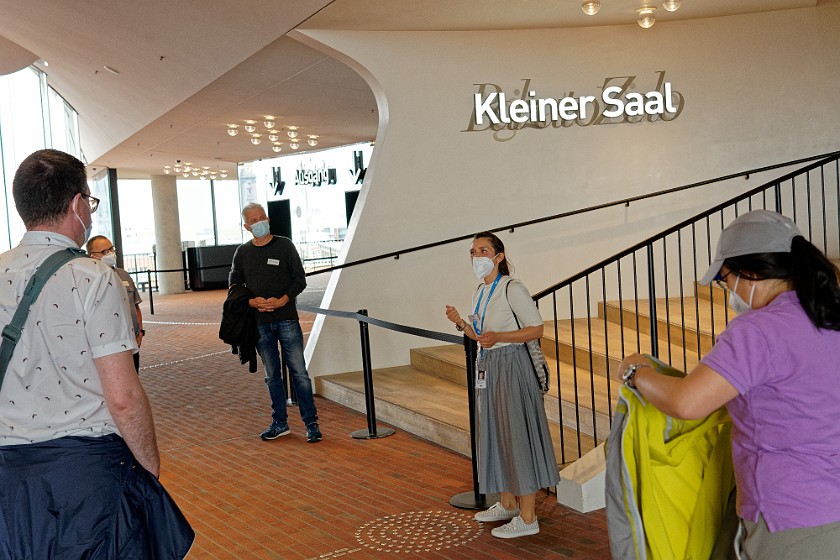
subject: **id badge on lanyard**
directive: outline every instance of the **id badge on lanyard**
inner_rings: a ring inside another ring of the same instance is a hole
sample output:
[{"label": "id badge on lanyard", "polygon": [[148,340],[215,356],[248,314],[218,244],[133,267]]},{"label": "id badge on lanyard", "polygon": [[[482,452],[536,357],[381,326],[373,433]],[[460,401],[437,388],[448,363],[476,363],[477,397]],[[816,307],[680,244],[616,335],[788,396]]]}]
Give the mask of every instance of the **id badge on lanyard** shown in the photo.
[{"label": "id badge on lanyard", "polygon": [[[487,309],[490,300],[503,274],[499,273],[493,283],[490,289],[484,304],[484,308],[480,316],[478,315],[485,286],[482,286],[482,289],[478,296],[474,312],[468,318],[472,324],[474,332],[478,335],[482,334]],[[475,389],[485,389],[487,385],[487,371],[483,363],[483,356],[484,350],[482,347],[479,351],[479,358],[477,362],[475,381]]]}]

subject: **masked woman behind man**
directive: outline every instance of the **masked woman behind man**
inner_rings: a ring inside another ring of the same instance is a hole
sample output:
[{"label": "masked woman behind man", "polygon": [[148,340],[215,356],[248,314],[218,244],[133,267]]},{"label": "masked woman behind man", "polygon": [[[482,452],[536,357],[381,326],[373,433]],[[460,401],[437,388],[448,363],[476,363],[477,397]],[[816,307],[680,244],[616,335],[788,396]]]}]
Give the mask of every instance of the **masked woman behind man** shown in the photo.
[{"label": "masked woman behind man", "polygon": [[677,418],[699,420],[725,404],[733,422],[732,451],[737,487],[737,510],[741,521],[734,547],[742,560],[809,559],[836,559],[840,553],[840,302],[837,268],[813,245],[804,238],[791,220],[775,212],[757,210],[741,215],[722,231],[714,260],[700,282],[705,285],[715,281],[729,292],[729,305],[738,313],[718,338],[714,347],[685,378],[667,377],[653,370],[645,358],[637,354],[625,358],[617,373],[662,412]]},{"label": "masked woman behind man", "polygon": [[545,412],[542,394],[524,342],[541,338],[543,330],[543,321],[527,289],[520,281],[511,279],[503,242],[491,232],[475,234],[470,251],[473,270],[481,282],[473,293],[471,313],[465,321],[454,306],[446,306],[446,316],[467,336],[477,341],[480,346],[476,367],[475,391],[478,414],[478,447],[477,454],[479,485],[483,493],[501,493],[501,501],[474,516],[480,522],[510,521],[490,531],[494,537],[513,538],[539,533],[539,525],[536,515],[536,495],[539,489],[557,485],[559,474]]}]

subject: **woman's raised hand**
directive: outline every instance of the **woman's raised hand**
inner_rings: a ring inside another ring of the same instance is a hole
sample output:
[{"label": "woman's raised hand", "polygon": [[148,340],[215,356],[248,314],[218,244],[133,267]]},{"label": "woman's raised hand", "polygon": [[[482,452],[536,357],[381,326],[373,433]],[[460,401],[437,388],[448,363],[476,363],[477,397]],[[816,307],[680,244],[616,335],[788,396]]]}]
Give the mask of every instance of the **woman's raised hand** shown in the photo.
[{"label": "woman's raised hand", "polygon": [[455,307],[446,304],[446,315],[449,320],[459,326],[462,322],[461,316]]}]

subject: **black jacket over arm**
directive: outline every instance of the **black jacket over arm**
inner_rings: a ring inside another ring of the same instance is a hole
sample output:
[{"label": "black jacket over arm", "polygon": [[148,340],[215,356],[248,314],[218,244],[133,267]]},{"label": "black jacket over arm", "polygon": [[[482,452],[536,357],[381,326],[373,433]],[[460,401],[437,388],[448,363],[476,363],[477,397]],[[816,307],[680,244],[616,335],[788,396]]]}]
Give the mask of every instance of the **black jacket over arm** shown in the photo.
[{"label": "black jacket over arm", "polygon": [[226,299],[223,305],[223,311],[219,334],[219,338],[224,342],[232,346],[232,352],[238,354],[241,364],[249,363],[249,371],[254,374],[257,370],[257,354],[256,345],[258,338],[256,319],[256,311],[247,304],[254,296],[247,288],[237,285],[231,285]]}]

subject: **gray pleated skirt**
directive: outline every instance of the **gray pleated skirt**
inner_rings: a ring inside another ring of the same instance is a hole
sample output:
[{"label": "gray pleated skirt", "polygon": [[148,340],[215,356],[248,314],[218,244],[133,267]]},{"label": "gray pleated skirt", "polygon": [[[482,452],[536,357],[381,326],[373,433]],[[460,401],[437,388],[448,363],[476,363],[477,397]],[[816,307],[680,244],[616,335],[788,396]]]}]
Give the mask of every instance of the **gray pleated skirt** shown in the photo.
[{"label": "gray pleated skirt", "polygon": [[523,344],[512,344],[486,350],[477,360],[478,367],[486,372],[486,388],[475,388],[478,429],[477,457],[479,485],[481,493],[509,492],[517,496],[529,495],[559,482],[558,467],[547,422],[542,395],[526,348]]}]

